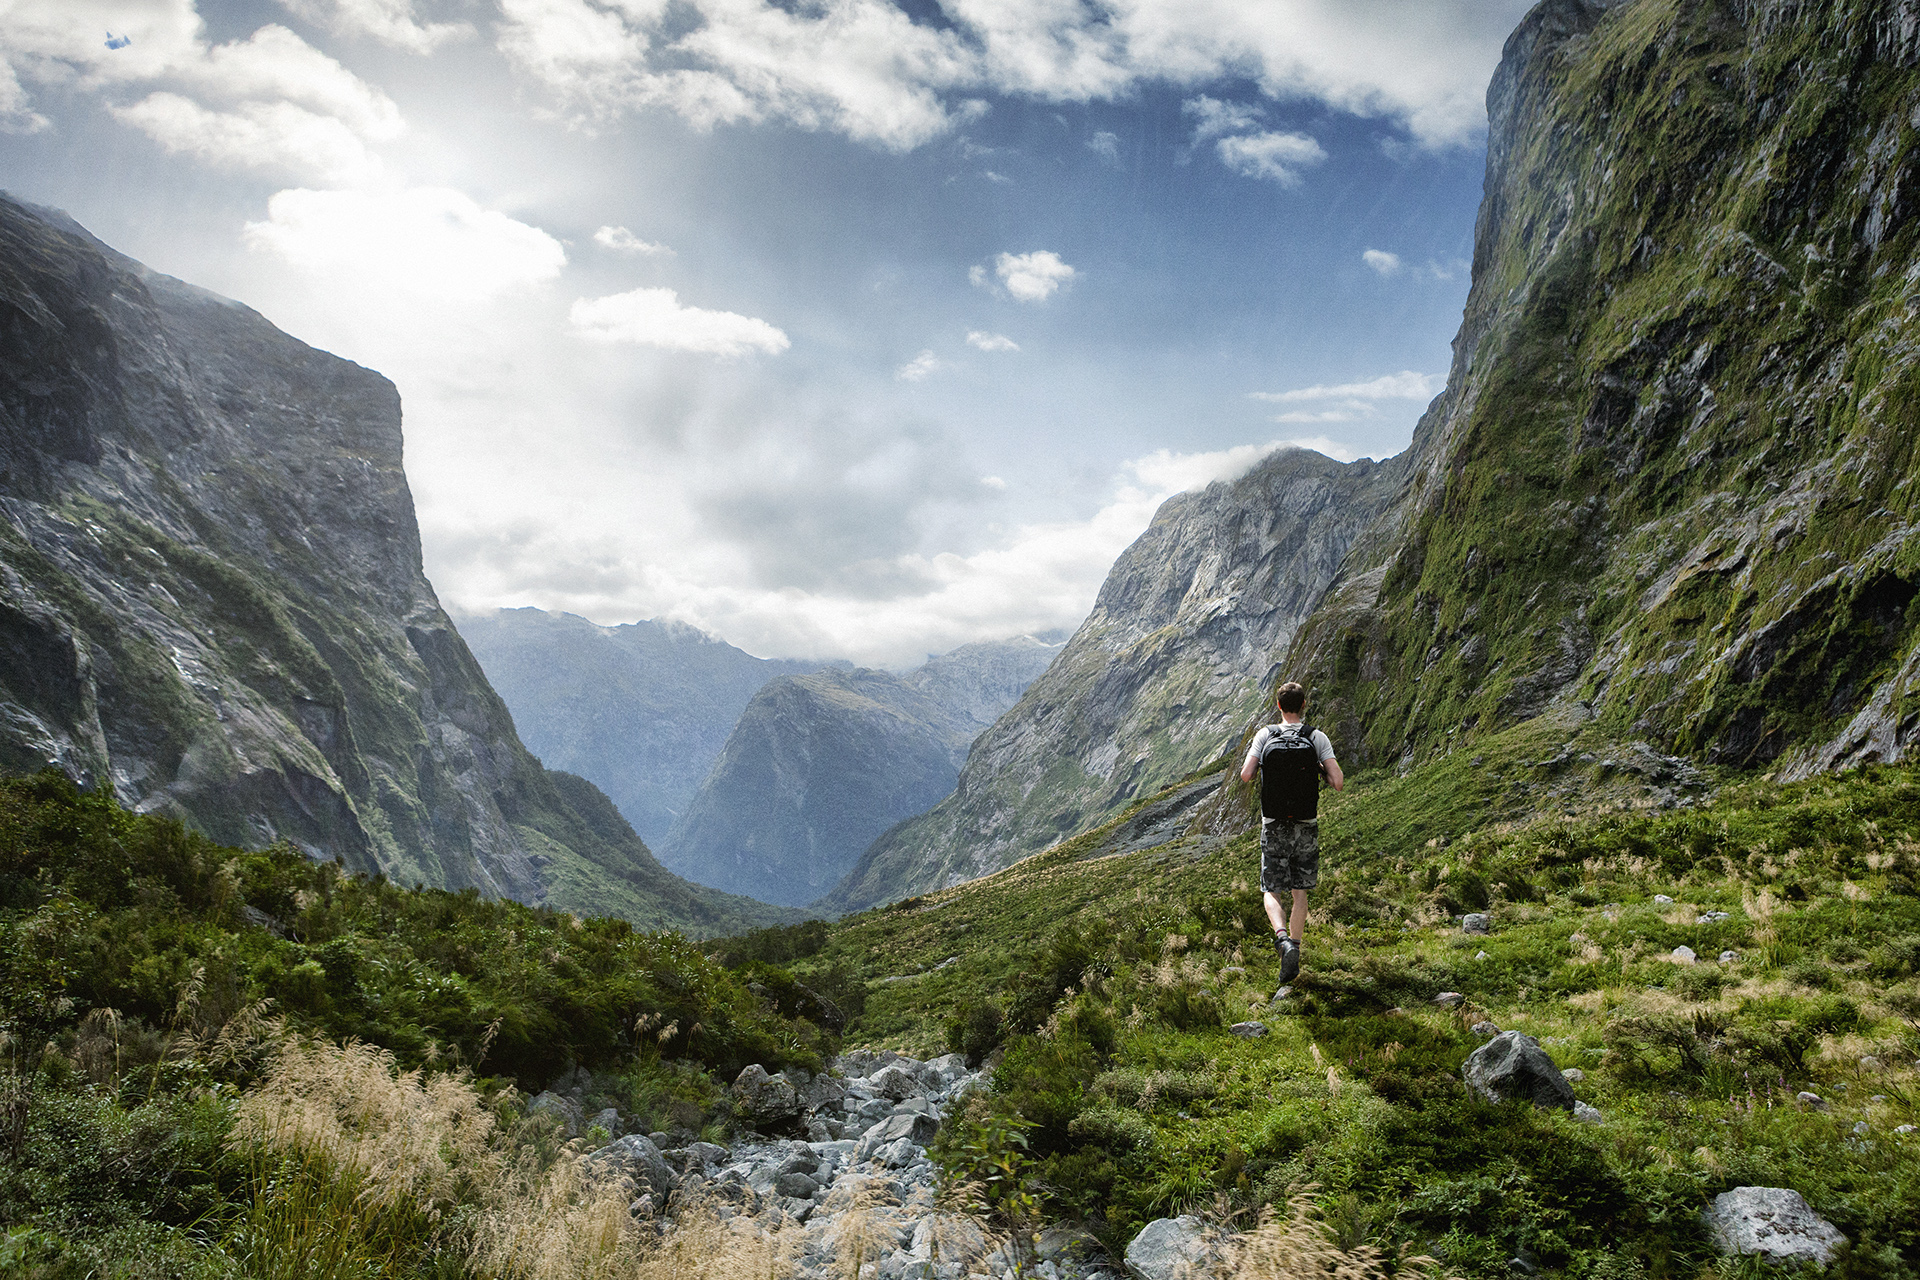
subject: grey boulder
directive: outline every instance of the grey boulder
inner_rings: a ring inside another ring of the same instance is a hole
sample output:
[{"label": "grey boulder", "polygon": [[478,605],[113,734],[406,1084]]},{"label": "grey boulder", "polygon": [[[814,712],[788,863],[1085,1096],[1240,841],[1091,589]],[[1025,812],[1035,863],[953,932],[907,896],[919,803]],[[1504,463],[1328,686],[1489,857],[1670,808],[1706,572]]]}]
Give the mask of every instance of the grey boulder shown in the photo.
[{"label": "grey boulder", "polygon": [[1266,1036],[1269,1032],[1269,1028],[1264,1023],[1257,1021],[1249,1021],[1231,1024],[1230,1031],[1233,1036],[1240,1038],[1256,1038]]},{"label": "grey boulder", "polygon": [[1462,933],[1472,935],[1486,935],[1491,933],[1491,916],[1486,913],[1469,913],[1464,916],[1462,922]]},{"label": "grey boulder", "polygon": [[545,1115],[553,1117],[569,1137],[578,1136],[583,1126],[583,1114],[581,1106],[570,1098],[552,1091],[545,1091],[533,1098],[527,1107],[528,1115]]},{"label": "grey boulder", "polygon": [[1470,1055],[1463,1066],[1463,1076],[1470,1089],[1491,1101],[1527,1100],[1537,1107],[1572,1111],[1576,1102],[1571,1085],[1534,1038],[1518,1031],[1505,1031],[1493,1038]]},{"label": "grey boulder", "polygon": [[664,1202],[677,1181],[668,1163],[657,1146],[647,1136],[636,1134],[623,1137],[589,1154],[587,1161],[597,1172],[627,1177],[633,1184],[637,1194],[651,1194],[656,1205]]},{"label": "grey boulder", "polygon": [[742,1069],[731,1090],[737,1112],[755,1128],[764,1130],[789,1124],[802,1114],[803,1105],[793,1085],[783,1074],[769,1075],[761,1065],[754,1064]]},{"label": "grey boulder", "polygon": [[937,1131],[939,1121],[933,1116],[918,1112],[903,1112],[890,1116],[874,1125],[864,1133],[854,1151],[854,1160],[864,1160],[904,1139],[914,1144],[923,1144],[930,1140]]},{"label": "grey boulder", "polygon": [[1823,1267],[1833,1258],[1836,1248],[1847,1241],[1842,1232],[1815,1213],[1798,1191],[1769,1187],[1739,1187],[1716,1196],[1712,1206],[1702,1216],[1715,1247],[1726,1255],[1757,1255],[1774,1262],[1811,1262]]},{"label": "grey boulder", "polygon": [[1220,1256],[1220,1237],[1198,1217],[1184,1216],[1158,1219],[1144,1226],[1125,1250],[1124,1260],[1127,1270],[1138,1280],[1184,1280],[1204,1273]]}]

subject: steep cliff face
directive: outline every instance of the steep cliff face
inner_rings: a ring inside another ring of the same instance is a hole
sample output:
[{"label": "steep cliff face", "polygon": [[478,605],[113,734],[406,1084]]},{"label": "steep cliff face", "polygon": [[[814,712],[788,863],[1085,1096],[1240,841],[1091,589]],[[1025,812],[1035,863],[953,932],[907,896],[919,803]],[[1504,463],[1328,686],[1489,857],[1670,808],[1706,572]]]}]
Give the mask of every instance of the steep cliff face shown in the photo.
[{"label": "steep cliff face", "polygon": [[1490,148],[1471,292],[1447,389],[1416,433],[1407,501],[1366,537],[1291,657],[1318,688],[1320,717],[1344,742],[1349,764],[1410,766],[1549,710],[1586,731],[1734,766],[1772,765],[1792,774],[1903,753],[1920,725],[1914,424],[1920,401],[1920,224],[1920,22],[1909,4],[1546,0],[1515,31],[1489,92]]},{"label": "steep cliff face", "polygon": [[760,659],[684,624],[654,621],[605,627],[575,616],[525,607],[457,619],[460,631],[510,710],[523,742],[548,766],[582,775],[602,787],[644,840],[657,849],[706,776],[751,697],[772,679],[817,670],[821,663]]},{"label": "steep cliff face", "polygon": [[1135,796],[1150,794],[1229,750],[1247,716],[1263,702],[1295,631],[1319,599],[1361,530],[1374,521],[1401,490],[1397,464],[1337,463],[1315,453],[1290,449],[1273,455],[1241,479],[1170,499],[1110,572],[1092,612],[1060,655],[1011,710],[975,742],[953,794],[930,811],[877,839],[821,906],[844,912],[985,874],[1110,816]]},{"label": "steep cliff face", "polygon": [[701,883],[793,906],[813,902],[835,885],[874,839],[893,825],[930,808],[951,792],[972,741],[1010,707],[1063,647],[1026,636],[970,645],[933,659],[904,677],[873,670],[827,671],[775,681],[756,694],[741,716],[712,771],[660,849],[671,868]]},{"label": "steep cliff face", "polygon": [[248,309],[148,270],[106,248],[65,217],[0,197],[0,637],[0,767],[23,771],[54,764],[144,811],[172,812],[220,840],[248,847],[288,839],[312,854],[397,878],[710,931],[776,914],[760,904],[732,902],[668,876],[597,789],[535,762],[422,575],[418,531],[401,462],[400,399],[385,378],[293,340]]}]

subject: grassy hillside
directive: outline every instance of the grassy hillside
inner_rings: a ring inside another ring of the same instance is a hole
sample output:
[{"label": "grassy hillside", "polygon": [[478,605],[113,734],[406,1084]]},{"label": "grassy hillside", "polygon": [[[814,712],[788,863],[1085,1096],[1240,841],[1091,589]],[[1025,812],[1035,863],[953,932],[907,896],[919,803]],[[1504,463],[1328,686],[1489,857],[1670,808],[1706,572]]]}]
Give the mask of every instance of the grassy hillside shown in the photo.
[{"label": "grassy hillside", "polygon": [[[33,1277],[390,1276],[506,1274],[468,1265],[487,1225],[537,1211],[557,1224],[592,1197],[544,1182],[573,1168],[554,1131],[525,1113],[526,1097],[566,1074],[645,1129],[719,1134],[730,1120],[723,1087],[748,1062],[818,1067],[835,1042],[780,990],[765,998],[676,933],[640,933],[628,924],[352,875],[283,847],[253,852],[218,845],[170,818],[136,815],[54,773],[0,781],[0,1275]],[[266,1105],[285,1121],[262,1133],[248,1128]]]},{"label": "grassy hillside", "polygon": [[[865,1012],[849,1039],[924,1053],[955,1047],[1006,1054],[985,1109],[1027,1123],[1028,1163],[1053,1214],[1086,1216],[1118,1246],[1147,1219],[1198,1205],[1242,1213],[1307,1181],[1348,1243],[1368,1238],[1437,1248],[1460,1275],[1506,1276],[1515,1255],[1567,1276],[1718,1275],[1697,1215],[1718,1191],[1749,1184],[1794,1186],[1856,1242],[1844,1275],[1920,1275],[1920,1136],[1894,1130],[1920,1120],[1920,768],[1880,767],[1788,786],[1738,780],[1702,803],[1651,809],[1620,759],[1540,758],[1538,747],[1566,737],[1526,726],[1488,740],[1475,768],[1460,756],[1406,777],[1362,777],[1325,807],[1326,853],[1302,975],[1289,999],[1270,1005],[1278,970],[1256,894],[1257,856],[1251,835],[1212,849],[1195,840],[1093,861],[1102,832],[1090,832],[989,878],[843,920],[791,965],[797,975],[856,967],[870,980]],[[1536,1035],[1560,1064],[1586,1073],[1575,1092],[1603,1113],[1603,1124],[1470,1099],[1458,1075],[1482,1021]],[[1513,821],[1501,802],[1577,804],[1581,815]],[[1490,937],[1462,935],[1457,914],[1484,908],[1494,919]],[[1225,1023],[1263,1019],[1271,1035],[1239,1040]],[[1458,1009],[1432,1003],[1442,990],[1465,995]],[[1670,957],[1683,943],[1702,958],[1690,966]]]}]

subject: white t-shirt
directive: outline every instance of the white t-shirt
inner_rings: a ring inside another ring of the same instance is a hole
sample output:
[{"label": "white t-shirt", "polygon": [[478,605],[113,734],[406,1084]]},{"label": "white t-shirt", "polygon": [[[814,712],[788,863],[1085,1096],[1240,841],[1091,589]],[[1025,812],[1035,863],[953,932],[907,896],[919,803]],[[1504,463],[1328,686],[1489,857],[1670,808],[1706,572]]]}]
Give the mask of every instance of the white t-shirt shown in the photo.
[{"label": "white t-shirt", "polygon": [[[1297,738],[1304,723],[1283,723],[1265,726],[1255,735],[1242,770],[1243,774],[1250,766],[1257,766],[1267,746],[1277,735]],[[1329,739],[1323,732],[1316,728],[1312,732],[1310,740],[1322,764],[1334,757],[1334,750]],[[1275,819],[1263,816],[1263,822],[1271,822]]]}]

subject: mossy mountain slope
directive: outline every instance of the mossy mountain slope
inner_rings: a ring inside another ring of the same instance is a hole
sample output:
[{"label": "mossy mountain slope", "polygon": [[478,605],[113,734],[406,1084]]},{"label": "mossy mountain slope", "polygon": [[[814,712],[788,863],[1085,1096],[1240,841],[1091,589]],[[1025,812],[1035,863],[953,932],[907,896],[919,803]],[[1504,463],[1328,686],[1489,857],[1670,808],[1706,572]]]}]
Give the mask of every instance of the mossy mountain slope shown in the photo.
[{"label": "mossy mountain slope", "polygon": [[1044,675],[974,744],[952,796],[877,839],[821,906],[838,911],[856,909],[989,873],[1093,824],[1215,758],[1232,745],[1250,708],[1259,704],[1296,629],[1312,610],[1356,538],[1401,491],[1398,464],[1339,463],[1311,451],[1288,449],[1270,456],[1241,478],[1167,500],[1146,532],[1114,563],[1091,613]]},{"label": "mossy mountain slope", "polygon": [[1513,33],[1489,92],[1490,144],[1471,290],[1447,388],[1417,429],[1405,502],[1364,538],[1290,654],[1349,765],[1408,767],[1550,710],[1614,738],[1737,768],[1771,764],[1788,776],[1902,755],[1920,724],[1914,421],[1920,401],[1920,223],[1920,33],[1906,4],[1547,0]]},{"label": "mossy mountain slope", "polygon": [[174,814],[221,842],[256,848],[282,840],[358,871],[711,932],[780,913],[694,887],[667,874],[595,787],[534,761],[428,584],[402,458],[399,396],[386,378],[291,339],[249,309],[150,271],[110,250],[62,215],[0,199],[0,598],[0,768],[25,771],[52,764],[142,811]]}]

